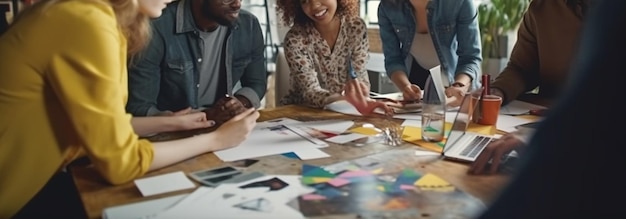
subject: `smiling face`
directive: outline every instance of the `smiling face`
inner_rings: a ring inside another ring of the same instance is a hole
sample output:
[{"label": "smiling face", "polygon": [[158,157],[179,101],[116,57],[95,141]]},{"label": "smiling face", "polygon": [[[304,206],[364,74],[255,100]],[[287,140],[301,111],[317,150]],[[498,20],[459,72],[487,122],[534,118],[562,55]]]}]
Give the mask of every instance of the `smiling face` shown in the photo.
[{"label": "smiling face", "polygon": [[328,24],[334,19],[337,8],[337,0],[299,0],[303,11],[311,20],[317,24]]},{"label": "smiling face", "polygon": [[140,12],[152,18],[155,18],[161,16],[162,12],[162,11],[166,6],[166,5],[172,1],[173,0],[138,0],[138,4]]},{"label": "smiling face", "polygon": [[[238,18],[239,13],[241,6],[241,0],[202,0],[202,14],[204,18],[214,21],[221,25],[230,26],[236,22]],[[225,1],[228,4],[224,4]]]}]

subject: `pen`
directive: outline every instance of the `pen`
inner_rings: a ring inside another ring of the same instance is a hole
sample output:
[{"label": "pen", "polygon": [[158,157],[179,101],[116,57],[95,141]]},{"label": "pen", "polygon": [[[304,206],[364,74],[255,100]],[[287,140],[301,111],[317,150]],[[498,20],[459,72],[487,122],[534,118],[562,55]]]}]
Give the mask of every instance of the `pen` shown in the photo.
[{"label": "pen", "polygon": [[490,75],[486,74],[488,75],[482,75],[481,82],[483,86],[484,90],[483,91],[485,95],[490,95]]}]

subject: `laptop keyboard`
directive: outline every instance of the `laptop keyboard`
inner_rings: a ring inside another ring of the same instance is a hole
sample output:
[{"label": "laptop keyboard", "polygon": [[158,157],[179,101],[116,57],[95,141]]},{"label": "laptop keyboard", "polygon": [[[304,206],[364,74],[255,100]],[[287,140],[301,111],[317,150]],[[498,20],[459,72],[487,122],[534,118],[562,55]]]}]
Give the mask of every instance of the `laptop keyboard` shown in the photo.
[{"label": "laptop keyboard", "polygon": [[493,138],[482,136],[475,136],[474,138],[469,145],[469,146],[464,149],[461,153],[461,155],[473,158],[477,156],[479,153]]}]

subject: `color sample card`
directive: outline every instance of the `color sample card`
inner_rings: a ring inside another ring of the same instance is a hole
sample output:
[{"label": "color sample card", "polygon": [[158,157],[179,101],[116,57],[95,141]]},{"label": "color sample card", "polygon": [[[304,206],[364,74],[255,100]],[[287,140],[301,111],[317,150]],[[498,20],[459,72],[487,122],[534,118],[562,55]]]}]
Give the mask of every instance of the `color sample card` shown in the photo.
[{"label": "color sample card", "polygon": [[143,196],[148,196],[181,190],[185,189],[194,188],[195,184],[185,176],[185,174],[181,171],[166,174],[138,179],[134,181],[135,184]]}]

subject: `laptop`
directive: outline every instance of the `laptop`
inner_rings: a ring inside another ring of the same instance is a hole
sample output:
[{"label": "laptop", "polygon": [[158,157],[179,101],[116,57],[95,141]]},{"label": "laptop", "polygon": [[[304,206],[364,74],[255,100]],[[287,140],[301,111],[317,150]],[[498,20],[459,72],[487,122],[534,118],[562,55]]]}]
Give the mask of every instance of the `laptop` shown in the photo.
[{"label": "laptop", "polygon": [[[447,137],[447,139],[443,147],[442,154],[443,158],[467,162],[473,162],[483,150],[487,144],[496,139],[494,136],[484,135],[477,133],[468,132],[467,129],[471,121],[471,118],[468,112],[473,112],[473,110],[459,110],[456,114],[450,131]],[[462,108],[470,106],[469,101],[471,101],[471,95],[465,95],[461,104]],[[472,104],[474,105],[474,111],[478,104]]]}]

